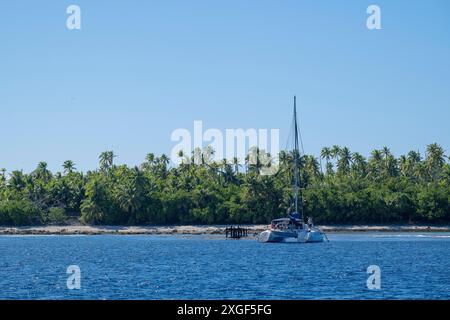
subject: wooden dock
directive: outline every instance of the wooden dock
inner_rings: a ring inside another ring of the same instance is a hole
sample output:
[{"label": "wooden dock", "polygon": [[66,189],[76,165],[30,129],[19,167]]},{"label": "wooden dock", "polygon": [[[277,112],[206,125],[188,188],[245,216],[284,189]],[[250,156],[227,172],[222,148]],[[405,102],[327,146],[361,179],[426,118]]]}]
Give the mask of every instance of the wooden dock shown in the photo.
[{"label": "wooden dock", "polygon": [[230,226],[225,229],[226,238],[239,239],[243,237],[247,237],[248,235],[248,230],[244,228],[238,227],[240,226],[236,227]]}]

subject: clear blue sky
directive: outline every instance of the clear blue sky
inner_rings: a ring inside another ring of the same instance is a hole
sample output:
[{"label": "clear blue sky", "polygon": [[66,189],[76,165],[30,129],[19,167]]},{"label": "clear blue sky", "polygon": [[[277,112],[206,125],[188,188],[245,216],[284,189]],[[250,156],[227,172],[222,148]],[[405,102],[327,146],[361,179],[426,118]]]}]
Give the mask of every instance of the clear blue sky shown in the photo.
[{"label": "clear blue sky", "polygon": [[[170,141],[170,133],[177,128],[192,128],[194,120],[202,120],[206,128],[280,128],[281,146],[285,144],[291,120],[292,96],[297,93],[300,105],[301,128],[306,153],[318,154],[323,146],[344,145],[367,156],[372,149],[388,145],[397,156],[412,149],[423,151],[428,143],[437,142],[450,152],[450,4],[449,0],[415,1],[331,1],[207,0],[135,1],[53,0],[27,1],[17,0],[0,3],[0,167],[30,171],[41,161],[47,161],[52,170],[59,169],[63,160],[72,159],[82,171],[97,167],[99,152],[111,149],[118,154],[117,163],[140,164],[148,152],[169,154],[175,143]],[[369,31],[366,27],[366,8],[371,4],[380,5],[382,12],[382,30]],[[66,7],[74,3],[81,7],[82,30],[66,30]]]}]

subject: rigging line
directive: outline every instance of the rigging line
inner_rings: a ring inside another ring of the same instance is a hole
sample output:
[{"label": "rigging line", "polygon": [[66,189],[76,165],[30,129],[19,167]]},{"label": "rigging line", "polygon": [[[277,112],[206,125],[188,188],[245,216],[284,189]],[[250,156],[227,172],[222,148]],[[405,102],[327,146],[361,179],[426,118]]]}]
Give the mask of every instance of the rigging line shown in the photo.
[{"label": "rigging line", "polygon": [[288,132],[288,137],[286,143],[285,150],[289,150],[290,149],[291,143],[293,137],[294,125],[294,121],[295,123],[294,117],[292,117],[291,124],[291,125]]},{"label": "rigging line", "polygon": [[[303,143],[302,139],[301,130],[299,129],[298,130],[300,143],[302,151],[302,154],[305,155]],[[300,124],[298,124],[298,126],[300,129]],[[297,122],[299,122],[298,120]]]},{"label": "rigging line", "polygon": [[302,152],[304,156],[305,154],[303,144],[301,133],[300,129],[299,131],[299,136]]}]

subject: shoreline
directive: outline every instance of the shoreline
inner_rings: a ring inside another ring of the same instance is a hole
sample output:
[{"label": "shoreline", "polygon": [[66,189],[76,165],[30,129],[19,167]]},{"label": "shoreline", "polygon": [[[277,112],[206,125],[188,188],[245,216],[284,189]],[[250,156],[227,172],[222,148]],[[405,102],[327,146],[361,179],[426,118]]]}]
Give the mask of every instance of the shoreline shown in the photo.
[{"label": "shoreline", "polygon": [[[49,225],[45,226],[24,226],[18,227],[0,226],[0,235],[215,235],[225,234],[225,228],[231,225],[182,225],[160,226],[100,226],[78,225]],[[346,225],[321,225],[317,226],[327,233],[379,232],[450,232],[450,226],[444,225]],[[239,225],[248,230],[249,236],[267,229],[267,225]]]}]

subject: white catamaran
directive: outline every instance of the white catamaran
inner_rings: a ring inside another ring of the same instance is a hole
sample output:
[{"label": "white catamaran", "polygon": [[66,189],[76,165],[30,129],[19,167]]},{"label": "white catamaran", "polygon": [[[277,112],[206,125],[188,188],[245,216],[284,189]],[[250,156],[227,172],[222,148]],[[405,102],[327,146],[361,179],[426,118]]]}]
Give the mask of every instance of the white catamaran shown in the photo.
[{"label": "white catamaran", "polygon": [[[294,207],[295,211],[291,213],[289,213],[287,217],[273,220],[269,228],[259,234],[258,239],[259,242],[283,242],[287,240],[293,240],[301,243],[314,242],[323,242],[326,236],[320,229],[314,226],[311,218],[308,218],[306,224],[303,215],[303,209],[301,199],[299,205],[299,172],[298,163],[300,153],[299,152],[299,139],[297,121],[296,102],[296,98],[294,95],[294,148],[293,152],[294,168],[294,178],[293,193],[294,199],[292,207]],[[297,212],[300,206],[301,215]]]}]

